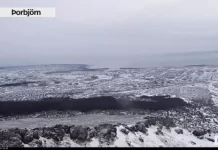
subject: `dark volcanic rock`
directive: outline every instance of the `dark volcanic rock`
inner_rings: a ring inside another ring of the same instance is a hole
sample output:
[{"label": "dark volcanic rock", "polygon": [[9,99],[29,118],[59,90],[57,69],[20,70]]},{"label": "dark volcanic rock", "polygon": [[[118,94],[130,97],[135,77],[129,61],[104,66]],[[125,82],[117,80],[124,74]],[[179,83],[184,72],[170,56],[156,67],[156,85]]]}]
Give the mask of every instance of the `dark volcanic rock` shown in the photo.
[{"label": "dark volcanic rock", "polygon": [[143,137],[139,137],[139,141],[142,142],[143,142],[145,141],[141,138]]},{"label": "dark volcanic rock", "polygon": [[[27,144],[33,141],[34,137],[34,131],[25,129],[20,129],[18,132],[21,137],[22,142],[25,144]],[[36,133],[35,131],[35,136],[37,139]]]},{"label": "dark volcanic rock", "polygon": [[25,136],[27,131],[29,130],[26,129],[20,129],[18,132],[18,134],[22,137],[20,138],[24,138],[24,136]]},{"label": "dark volcanic rock", "polygon": [[97,136],[97,130],[93,128],[94,129],[91,129],[88,133],[88,139],[90,139]]},{"label": "dark volcanic rock", "polygon": [[34,139],[36,140],[34,140],[30,143],[29,144],[30,147],[42,147],[43,145],[42,141],[40,140]]},{"label": "dark volcanic rock", "polygon": [[135,125],[131,126],[126,128],[131,132],[137,132],[137,129]]},{"label": "dark volcanic rock", "polygon": [[108,144],[114,141],[116,137],[117,133],[116,125],[107,124],[103,124],[101,125],[100,125],[94,128],[97,130],[97,131],[100,142],[107,142]]},{"label": "dark volcanic rock", "polygon": [[41,136],[48,139],[54,139],[54,141],[62,141],[65,134],[64,130],[59,126],[54,126],[56,127],[50,127],[41,129],[43,130],[43,131]]},{"label": "dark volcanic rock", "polygon": [[125,133],[126,131],[130,132],[128,131],[133,132],[138,132],[147,133],[148,129],[147,131],[147,127],[150,125],[147,123],[147,121],[143,122],[137,122],[136,124],[129,127],[127,126],[124,127],[127,129],[123,129],[122,132]]},{"label": "dark volcanic rock", "polygon": [[16,147],[23,147],[21,139],[21,137],[17,132],[16,134],[15,130],[9,130],[5,131],[0,131],[0,148]]},{"label": "dark volcanic rock", "polygon": [[207,138],[208,141],[215,142],[215,140],[210,138]]},{"label": "dark volcanic rock", "polygon": [[196,143],[192,141],[190,142],[192,145],[196,145]]},{"label": "dark volcanic rock", "polygon": [[176,127],[175,123],[172,118],[158,118],[158,120],[159,124],[160,124],[166,127],[166,128],[175,127]]},{"label": "dark volcanic rock", "polygon": [[66,125],[65,126],[64,124],[63,129],[66,134],[69,134],[70,132],[70,127]]},{"label": "dark volcanic rock", "polygon": [[146,125],[149,126],[156,125],[156,119],[154,118],[149,118],[151,119],[147,119],[145,122]]},{"label": "dark volcanic rock", "polygon": [[23,142],[23,143],[27,144],[33,141],[34,137],[33,139],[33,132],[31,131],[27,131],[22,140]]},{"label": "dark volcanic rock", "polygon": [[39,134],[37,130],[34,130],[33,133],[33,138],[35,139],[39,139]]},{"label": "dark volcanic rock", "polygon": [[76,127],[71,127],[70,130],[70,135],[71,139],[75,140],[84,141],[87,139],[87,134],[88,136],[87,129],[88,128],[81,126],[74,126]]},{"label": "dark volcanic rock", "polygon": [[204,139],[204,137],[203,136],[199,136],[196,138],[200,139]]},{"label": "dark volcanic rock", "polygon": [[202,136],[206,134],[206,131],[202,130],[195,130],[191,133],[193,133],[193,135],[201,137],[199,136]]},{"label": "dark volcanic rock", "polygon": [[136,126],[136,130],[140,132],[145,133],[148,131],[146,128],[145,124],[141,122],[137,122],[139,123],[136,123],[135,128]]},{"label": "dark volcanic rock", "polygon": [[158,127],[156,132],[154,133],[157,135],[163,135],[162,128],[163,127]]},{"label": "dark volcanic rock", "polygon": [[156,118],[158,117],[154,118],[153,117],[151,118],[147,118],[144,122],[145,127],[148,127],[153,125],[154,126],[158,124],[167,127],[165,128],[176,127],[176,125],[173,119],[171,118],[166,117],[168,118]]},{"label": "dark volcanic rock", "polygon": [[58,141],[62,141],[64,136],[65,136],[65,132],[62,125],[56,125],[54,128],[56,135],[58,138],[57,142]]},{"label": "dark volcanic rock", "polygon": [[175,129],[175,132],[178,134],[183,134],[183,130],[181,129]]},{"label": "dark volcanic rock", "polygon": [[121,131],[121,132],[127,135],[128,135],[129,131],[127,129],[123,128],[119,130]]}]

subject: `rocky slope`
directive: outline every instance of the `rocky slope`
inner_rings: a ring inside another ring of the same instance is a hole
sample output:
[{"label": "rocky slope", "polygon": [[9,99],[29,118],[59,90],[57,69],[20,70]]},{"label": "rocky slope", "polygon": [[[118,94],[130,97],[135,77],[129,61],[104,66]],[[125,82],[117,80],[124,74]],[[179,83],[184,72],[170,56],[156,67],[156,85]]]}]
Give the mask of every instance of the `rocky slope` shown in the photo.
[{"label": "rocky slope", "polygon": [[93,127],[80,126],[68,125],[58,125],[51,127],[46,127],[30,129],[20,129],[16,128],[5,130],[0,130],[0,148],[13,147],[187,147],[204,146],[211,147],[216,146],[214,143],[214,133],[208,130],[202,129],[195,130],[191,131],[177,127],[173,119],[171,118],[153,117],[155,118],[148,118],[133,125],[118,124],[114,125],[110,124],[103,124]]}]

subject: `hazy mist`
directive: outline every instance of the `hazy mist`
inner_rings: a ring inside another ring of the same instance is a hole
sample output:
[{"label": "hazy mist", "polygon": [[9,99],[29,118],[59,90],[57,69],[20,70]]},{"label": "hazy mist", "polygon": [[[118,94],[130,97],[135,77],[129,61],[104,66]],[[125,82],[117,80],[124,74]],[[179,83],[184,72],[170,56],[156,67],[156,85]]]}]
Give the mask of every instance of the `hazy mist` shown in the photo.
[{"label": "hazy mist", "polygon": [[21,65],[48,64],[63,64],[84,63],[91,64],[103,67],[135,67],[162,66],[202,64],[218,64],[218,0],[30,0],[0,0],[0,7],[56,7],[56,18],[0,18],[0,66]]}]

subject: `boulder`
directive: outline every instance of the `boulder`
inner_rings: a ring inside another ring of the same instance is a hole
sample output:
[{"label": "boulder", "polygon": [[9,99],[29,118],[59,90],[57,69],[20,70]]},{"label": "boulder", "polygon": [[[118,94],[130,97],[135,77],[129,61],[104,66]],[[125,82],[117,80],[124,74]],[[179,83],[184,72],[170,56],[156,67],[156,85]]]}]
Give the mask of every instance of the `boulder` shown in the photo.
[{"label": "boulder", "polygon": [[0,148],[16,147],[23,147],[21,139],[21,136],[16,132],[12,130],[8,130],[6,131],[0,131]]},{"label": "boulder", "polygon": [[196,143],[192,141],[190,142],[192,145],[196,145]]},{"label": "boulder", "polygon": [[43,128],[43,131],[41,136],[48,139],[54,139],[56,142],[61,141],[62,141],[65,134],[65,133],[63,129],[56,126],[57,127],[53,127]]},{"label": "boulder", "polygon": [[66,125],[62,127],[64,128],[63,129],[66,134],[69,134],[70,132],[70,127]]},{"label": "boulder", "polygon": [[144,124],[140,123],[136,123],[136,125],[135,126],[137,131],[142,131],[144,127]]},{"label": "boulder", "polygon": [[35,142],[37,146],[38,147],[42,147],[42,141],[40,140],[36,140]]},{"label": "boulder", "polygon": [[128,135],[129,131],[127,129],[123,128],[119,130],[121,131],[121,132],[127,135]]},{"label": "boulder", "polygon": [[43,147],[43,144],[41,140],[35,139],[33,141],[29,143],[29,146],[32,147]]},{"label": "boulder", "polygon": [[101,143],[104,142],[108,143],[106,144],[111,144],[109,143],[113,142],[117,135],[117,130],[116,126],[109,124],[103,124],[101,125],[100,125],[96,127],[95,127],[97,131],[99,140]]},{"label": "boulder", "polygon": [[137,129],[135,125],[131,126],[126,128],[131,132],[137,132]]},{"label": "boulder", "polygon": [[204,139],[204,137],[203,136],[199,136],[196,138],[200,139]]},{"label": "boulder", "polygon": [[135,127],[137,131],[144,133],[145,133],[149,130],[147,130],[145,124],[140,122],[136,123]]},{"label": "boulder", "polygon": [[17,137],[13,137],[11,138],[9,139],[11,140],[6,140],[1,143],[0,144],[0,148],[9,148],[7,147],[16,148],[23,147],[22,141]]},{"label": "boulder", "polygon": [[33,134],[34,133],[30,132],[24,136],[22,140],[23,142],[23,143],[27,144],[33,141],[34,137],[33,139]]},{"label": "boulder", "polygon": [[175,129],[175,132],[178,134],[183,134],[183,130],[181,129]]},{"label": "boulder", "polygon": [[146,128],[150,128],[148,127],[150,126],[147,121],[145,121],[143,122]]},{"label": "boulder", "polygon": [[91,138],[96,137],[97,136],[97,132],[96,129],[92,128],[94,129],[91,129],[88,133],[88,137]]},{"label": "boulder", "polygon": [[113,132],[112,130],[111,135],[112,137],[116,137],[116,132]]},{"label": "boulder", "polygon": [[142,142],[143,142],[145,141],[141,138],[143,137],[139,137],[139,141]]},{"label": "boulder", "polygon": [[202,136],[206,134],[205,130],[195,130],[191,133],[193,133],[193,135],[198,136]]},{"label": "boulder", "polygon": [[82,126],[74,126],[76,127],[71,127],[70,130],[70,138],[74,140],[85,141],[87,138],[87,134],[88,136],[87,132],[87,128],[86,128]]},{"label": "boulder", "polygon": [[33,133],[33,138],[35,139],[39,139],[39,134],[37,130],[34,130]]},{"label": "boulder", "polygon": [[171,127],[176,127],[175,123],[172,118],[158,118],[159,125],[160,123],[161,125],[166,127],[168,129]]},{"label": "boulder", "polygon": [[33,141],[34,137],[33,136],[33,132],[31,130],[23,129],[18,129],[20,130],[16,132],[20,135],[20,136],[23,143],[26,144],[27,144]]},{"label": "boulder", "polygon": [[27,129],[20,129],[18,132],[19,135],[23,138],[26,134],[28,131]]},{"label": "boulder", "polygon": [[210,138],[207,138],[207,140],[211,142],[215,142],[215,140]]},{"label": "boulder", "polygon": [[156,129],[158,130],[155,132],[157,136],[158,135],[163,135],[162,128],[164,127],[160,126]]},{"label": "boulder", "polygon": [[154,118],[150,118],[148,119],[144,122],[146,126],[149,126],[156,125],[156,119]]},{"label": "boulder", "polygon": [[62,141],[64,136],[65,136],[65,132],[62,125],[58,126],[55,126],[54,129],[55,133],[56,141]]}]

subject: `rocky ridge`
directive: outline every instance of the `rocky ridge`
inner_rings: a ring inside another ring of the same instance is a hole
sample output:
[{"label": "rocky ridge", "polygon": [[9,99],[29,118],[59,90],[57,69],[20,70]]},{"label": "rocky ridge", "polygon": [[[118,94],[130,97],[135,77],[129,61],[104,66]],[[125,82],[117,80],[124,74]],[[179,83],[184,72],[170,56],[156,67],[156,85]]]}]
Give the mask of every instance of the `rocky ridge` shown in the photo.
[{"label": "rocky ridge", "polygon": [[[0,130],[0,148],[15,147],[75,147],[79,146],[84,147],[100,147],[129,146],[146,146],[146,144],[152,146],[156,147],[163,146],[200,146],[195,144],[201,140],[203,141],[199,143],[207,144],[201,146],[214,146],[213,132],[210,130],[200,129],[202,130],[194,130],[190,132],[185,129],[179,128],[176,124],[173,118],[152,117],[154,118],[148,118],[133,125],[118,124],[114,125],[110,124],[103,124],[93,127],[80,126],[70,125],[58,125],[51,127],[43,127],[31,129],[20,129],[16,128],[5,130]],[[181,141],[172,142],[169,138],[170,134],[176,134],[179,136],[188,136],[195,140],[188,143],[181,140]],[[160,145],[151,142],[152,138],[154,138],[153,141],[159,141]],[[121,139],[122,143],[118,144]],[[134,140],[129,138],[137,138]],[[169,142],[169,144],[165,143]],[[141,143],[145,143],[144,145]]]}]

